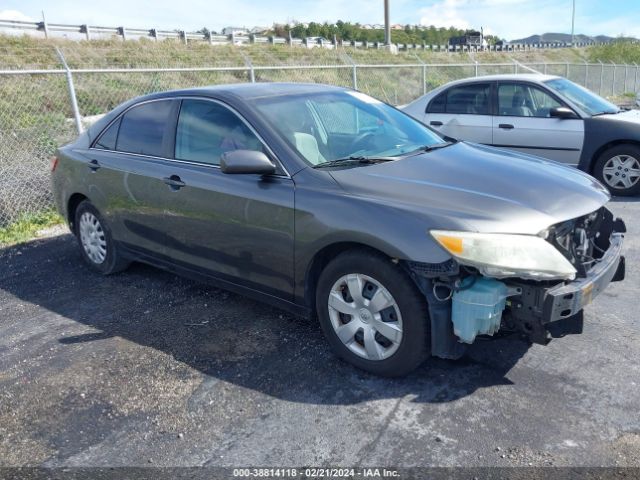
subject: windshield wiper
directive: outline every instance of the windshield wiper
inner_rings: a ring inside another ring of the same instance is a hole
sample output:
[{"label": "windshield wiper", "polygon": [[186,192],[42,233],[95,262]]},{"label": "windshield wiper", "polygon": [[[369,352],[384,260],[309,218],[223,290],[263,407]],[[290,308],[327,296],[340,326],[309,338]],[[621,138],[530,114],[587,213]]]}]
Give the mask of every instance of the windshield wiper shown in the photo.
[{"label": "windshield wiper", "polygon": [[354,165],[363,165],[379,163],[389,161],[393,161],[399,159],[396,157],[372,156],[348,156],[350,157],[341,158],[322,162],[313,166],[313,168],[320,168],[337,166]]},{"label": "windshield wiper", "polygon": [[417,148],[411,152],[409,152],[409,154],[414,153],[419,153],[428,152],[439,149],[448,147],[456,143],[457,142],[443,142],[445,143],[440,143],[429,145],[425,145]]},{"label": "windshield wiper", "polygon": [[593,114],[592,117],[610,114],[617,114],[622,112],[624,110],[620,109],[616,111],[604,111],[598,112]]}]

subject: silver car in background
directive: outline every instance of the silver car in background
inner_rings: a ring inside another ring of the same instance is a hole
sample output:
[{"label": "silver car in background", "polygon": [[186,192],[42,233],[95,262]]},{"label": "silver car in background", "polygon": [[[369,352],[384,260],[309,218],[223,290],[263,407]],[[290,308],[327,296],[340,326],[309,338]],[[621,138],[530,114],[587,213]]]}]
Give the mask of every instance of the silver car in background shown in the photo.
[{"label": "silver car in background", "polygon": [[523,152],[575,166],[599,179],[614,195],[635,195],[640,193],[640,112],[635,110],[623,110],[592,92],[562,77],[537,74],[499,75],[470,78],[449,83],[430,92],[402,108],[407,113],[445,135],[454,138]]}]

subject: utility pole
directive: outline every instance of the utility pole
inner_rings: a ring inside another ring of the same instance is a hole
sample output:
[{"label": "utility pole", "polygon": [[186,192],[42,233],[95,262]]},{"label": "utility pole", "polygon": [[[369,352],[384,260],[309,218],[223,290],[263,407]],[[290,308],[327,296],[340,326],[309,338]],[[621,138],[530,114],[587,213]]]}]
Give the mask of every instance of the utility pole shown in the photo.
[{"label": "utility pole", "polygon": [[389,14],[389,0],[384,0],[384,8],[385,30],[385,45],[390,47],[391,43],[391,28]]},{"label": "utility pole", "polygon": [[575,0],[573,0],[572,15],[572,20],[571,37],[571,41],[572,47],[575,46],[575,42],[574,38],[575,32]]}]

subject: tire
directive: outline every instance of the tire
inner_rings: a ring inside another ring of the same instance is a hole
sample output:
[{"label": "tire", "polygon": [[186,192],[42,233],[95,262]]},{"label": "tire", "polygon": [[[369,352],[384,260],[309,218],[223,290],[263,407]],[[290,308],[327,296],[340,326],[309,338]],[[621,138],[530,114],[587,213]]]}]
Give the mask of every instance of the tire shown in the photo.
[{"label": "tire", "polygon": [[131,264],[119,252],[116,244],[113,240],[110,229],[98,211],[88,200],[84,200],[78,206],[75,213],[75,233],[79,244],[82,257],[89,268],[93,271],[104,275],[108,275],[125,270]]},{"label": "tire", "polygon": [[614,146],[601,154],[594,165],[593,174],[603,185],[605,185],[612,195],[625,196],[631,196],[640,194],[640,148],[634,145],[628,144]]},{"label": "tire", "polygon": [[321,273],[316,292],[316,311],[322,330],[335,353],[341,358],[361,369],[378,375],[390,377],[404,376],[419,366],[428,357],[430,341],[430,323],[426,300],[405,271],[389,259],[376,253],[362,250],[342,253],[332,260]]}]

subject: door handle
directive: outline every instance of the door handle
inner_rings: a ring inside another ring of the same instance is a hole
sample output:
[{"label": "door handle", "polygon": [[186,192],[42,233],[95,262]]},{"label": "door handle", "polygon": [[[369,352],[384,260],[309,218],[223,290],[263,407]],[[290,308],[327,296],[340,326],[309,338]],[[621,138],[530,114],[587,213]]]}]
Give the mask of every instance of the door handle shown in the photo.
[{"label": "door handle", "polygon": [[163,182],[169,186],[172,190],[176,191],[185,186],[185,182],[182,181],[179,176],[175,175],[171,175],[173,176],[163,178]]},{"label": "door handle", "polygon": [[89,161],[87,165],[92,172],[96,172],[101,166],[97,160],[93,159]]},{"label": "door handle", "polygon": [[499,128],[509,130],[514,129],[514,125],[510,124],[499,124]]},{"label": "door handle", "polygon": [[432,126],[441,126],[444,124],[440,121],[431,121],[430,124]]}]

